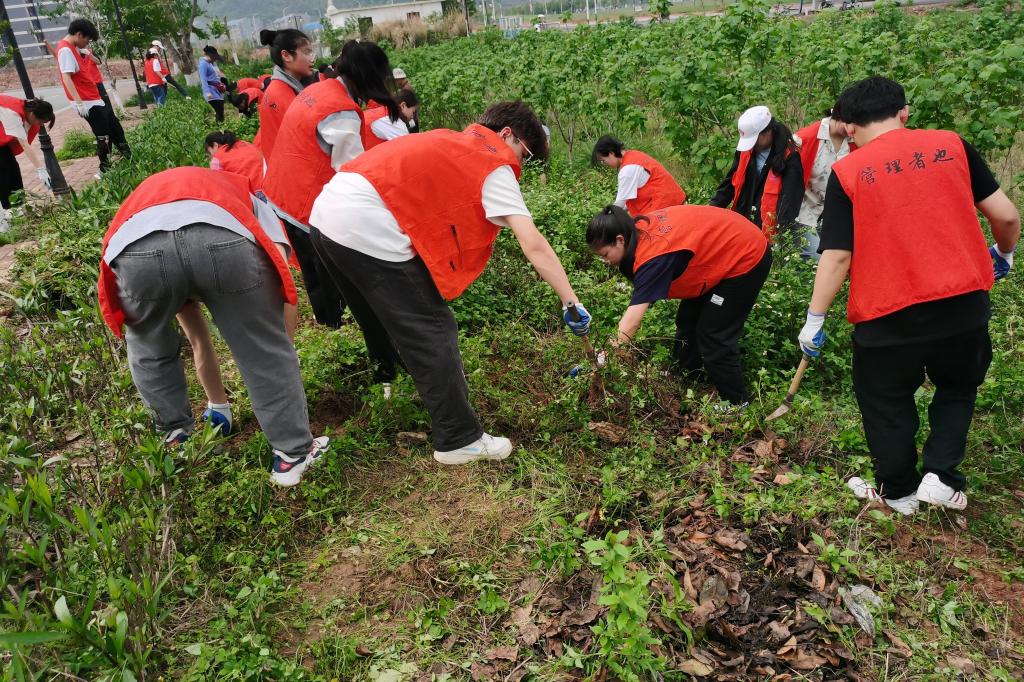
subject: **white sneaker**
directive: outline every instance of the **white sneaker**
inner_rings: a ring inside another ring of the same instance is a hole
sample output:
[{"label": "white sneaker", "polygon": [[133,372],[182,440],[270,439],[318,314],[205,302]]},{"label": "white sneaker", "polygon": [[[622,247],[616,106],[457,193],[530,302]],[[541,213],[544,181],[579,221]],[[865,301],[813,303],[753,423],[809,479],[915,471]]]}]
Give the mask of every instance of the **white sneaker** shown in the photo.
[{"label": "white sneaker", "polygon": [[502,437],[497,437],[484,433],[481,438],[468,445],[453,451],[434,451],[434,461],[448,465],[459,465],[482,459],[497,460],[503,460],[511,454],[513,448],[509,439]]},{"label": "white sneaker", "polygon": [[916,493],[916,500],[957,510],[963,510],[967,505],[967,496],[961,491],[957,491],[942,482],[935,473],[926,473]]},{"label": "white sneaker", "polygon": [[887,498],[880,495],[875,487],[860,477],[854,476],[847,481],[846,486],[860,499],[864,499],[881,503],[906,516],[914,514],[918,509],[919,505],[917,497],[913,494],[900,498]]},{"label": "white sneaker", "polygon": [[0,234],[7,232],[10,228],[10,218],[11,214],[9,210],[4,208],[0,207]]},{"label": "white sneaker", "polygon": [[295,457],[287,455],[277,449],[273,451],[273,461],[271,479],[273,483],[283,487],[290,487],[300,483],[303,475],[306,470],[318,462],[326,451],[329,443],[329,437],[322,436],[313,439],[309,452],[305,455]]}]

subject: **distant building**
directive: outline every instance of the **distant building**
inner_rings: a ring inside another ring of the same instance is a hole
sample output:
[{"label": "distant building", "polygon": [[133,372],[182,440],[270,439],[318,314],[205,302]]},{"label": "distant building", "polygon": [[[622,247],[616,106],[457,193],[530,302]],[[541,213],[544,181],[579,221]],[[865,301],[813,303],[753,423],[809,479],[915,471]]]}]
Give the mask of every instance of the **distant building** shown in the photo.
[{"label": "distant building", "polygon": [[333,26],[340,28],[353,19],[359,22],[360,29],[364,31],[374,24],[396,21],[403,21],[419,19],[426,20],[431,14],[441,14],[443,10],[441,0],[415,0],[410,2],[398,2],[361,7],[356,7],[340,9],[335,7],[333,2],[329,2],[327,9],[327,15]]},{"label": "distant building", "polygon": [[263,22],[254,16],[242,18],[227,21],[228,31],[228,38],[230,42],[242,43],[256,46],[259,45],[259,33],[263,26]]},{"label": "distant building", "polygon": [[[49,56],[44,40],[53,45],[66,35],[66,30],[70,21],[68,17],[59,13],[66,9],[61,3],[51,0],[21,0],[17,2],[6,3],[12,29],[23,57],[27,61],[44,58]],[[9,48],[0,32],[0,50],[5,51]]]}]

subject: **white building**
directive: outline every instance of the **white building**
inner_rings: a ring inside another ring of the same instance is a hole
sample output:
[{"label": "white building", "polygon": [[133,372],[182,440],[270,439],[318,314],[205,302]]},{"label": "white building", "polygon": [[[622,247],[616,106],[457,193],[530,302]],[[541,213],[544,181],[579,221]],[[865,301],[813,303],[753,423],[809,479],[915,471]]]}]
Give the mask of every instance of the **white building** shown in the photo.
[{"label": "white building", "polygon": [[425,21],[431,14],[442,14],[442,2],[438,0],[413,0],[415,1],[339,9],[334,6],[333,2],[328,2],[327,15],[333,26],[341,28],[351,19],[358,20],[363,31],[374,24],[396,21],[403,21],[419,19]]}]

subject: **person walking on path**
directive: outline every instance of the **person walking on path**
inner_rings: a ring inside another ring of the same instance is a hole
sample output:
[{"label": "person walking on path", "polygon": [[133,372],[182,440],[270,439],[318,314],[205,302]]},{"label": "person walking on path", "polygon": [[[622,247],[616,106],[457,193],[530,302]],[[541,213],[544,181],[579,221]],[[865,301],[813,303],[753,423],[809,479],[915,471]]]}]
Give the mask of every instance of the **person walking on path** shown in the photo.
[{"label": "person walking on path", "polygon": [[152,40],[151,47],[156,49],[158,54],[162,59],[162,64],[166,66],[164,77],[165,82],[175,88],[179,93],[183,97],[187,100],[192,100],[188,92],[173,76],[173,68],[171,60],[167,57],[167,53],[160,40]]},{"label": "person walking on path", "polygon": [[664,166],[646,153],[636,150],[626,150],[620,141],[608,134],[598,140],[592,152],[592,165],[601,165],[618,170],[618,189],[614,204],[627,210],[629,214],[635,217],[660,209],[683,204],[686,200],[686,194]]},{"label": "person walking on path", "polygon": [[327,437],[312,438],[297,357],[285,327],[283,305],[297,303],[296,291],[286,264],[288,242],[279,221],[266,204],[251,194],[247,179],[236,174],[195,167],[179,167],[160,172],[144,180],[122,204],[104,238],[98,292],[101,315],[114,334],[126,338],[132,379],[170,447],[188,439],[194,425],[180,354],[180,339],[171,321],[189,300],[205,303],[232,353],[249,392],[253,410],[273,449],[272,482],[286,487],[299,483],[305,470],[327,450]]},{"label": "person walking on path", "polygon": [[510,440],[485,433],[471,405],[458,343],[458,327],[446,300],[454,300],[483,272],[501,227],[510,229],[540,276],[555,290],[564,309],[573,304],[580,315],[576,322],[567,310],[563,316],[576,334],[587,334],[591,318],[576,296],[554,251],[534,224],[523,199],[518,180],[522,164],[537,155],[542,159],[547,152],[542,125],[531,109],[521,101],[494,104],[463,132],[440,129],[395,139],[371,149],[345,165],[330,180],[313,205],[310,217],[312,243],[349,305],[365,336],[389,339],[409,372],[432,420],[434,459],[443,464],[461,464],[480,459],[504,460],[513,450]]},{"label": "person walking on path", "polygon": [[58,42],[56,50],[61,82],[69,102],[78,114],[87,121],[97,141],[97,151],[101,172],[108,170],[110,145],[114,145],[126,159],[131,157],[131,151],[126,141],[123,129],[110,104],[104,101],[97,86],[97,82],[102,80],[94,62],[80,52],[100,36],[95,26],[87,19],[76,19],[70,23],[67,36]]},{"label": "person walking on path", "polygon": [[216,122],[220,123],[224,121],[224,94],[227,88],[222,80],[223,76],[216,64],[223,59],[215,47],[207,45],[203,49],[204,54],[199,63],[199,74],[203,96],[214,110]]},{"label": "person walking on path", "polygon": [[151,48],[146,52],[144,67],[144,77],[148,88],[153,97],[156,106],[162,106],[166,100],[167,87],[166,86],[163,66],[159,58],[157,48]]},{"label": "person walking on path", "polygon": [[[874,485],[854,476],[847,484],[858,497],[881,501],[902,514],[913,514],[921,501],[959,510],[967,506],[966,479],[960,470],[977,394],[993,356],[988,326],[992,282],[1009,274],[1020,233],[1020,216],[976,150],[953,131],[906,128],[909,110],[902,85],[876,75],[850,86],[838,99],[841,116],[858,150],[835,164],[826,189],[818,269],[806,321],[797,338],[805,355],[818,356],[825,341],[824,321],[833,299],[849,276],[850,284],[846,318],[853,324],[853,383],[874,467]],[[915,394],[927,377],[935,389],[928,409],[930,433],[923,447],[923,475],[918,469],[917,434],[919,423]],[[996,243],[989,249],[976,211],[986,216]]]},{"label": "person walking on path", "polygon": [[621,319],[613,346],[631,344],[650,305],[662,299],[679,299],[673,359],[682,372],[693,375],[703,367],[722,399],[730,404],[722,409],[744,408],[750,400],[743,376],[739,343],[747,319],[770,270],[772,258],[767,239],[749,221],[728,210],[703,206],[674,206],[633,218],[623,209],[612,204],[594,217],[587,228],[586,239],[591,249],[607,263],[618,268],[634,285],[629,306]]},{"label": "person walking on path", "polygon": [[817,260],[821,257],[818,253],[820,221],[824,205],[825,190],[834,164],[855,149],[846,133],[845,125],[839,118],[838,108],[833,107],[826,117],[798,131],[795,135],[801,142],[799,151],[804,178],[804,196],[796,222],[796,232],[802,236],[801,258]]},{"label": "person walking on path", "polygon": [[0,234],[9,230],[9,210],[11,206],[11,194],[24,188],[20,167],[15,157],[24,153],[35,170],[40,181],[45,187],[50,187],[50,177],[42,158],[31,146],[38,133],[41,126],[46,125],[51,129],[55,121],[55,115],[51,104],[41,99],[27,100],[0,94]]},{"label": "person walking on path", "polygon": [[731,209],[749,219],[762,230],[769,239],[773,239],[777,230],[790,231],[797,218],[803,198],[803,171],[799,153],[789,129],[773,116],[767,106],[755,106],[744,112],[738,122],[740,135],[732,165],[710,201],[711,206]]},{"label": "person walking on path", "polygon": [[285,29],[280,31],[264,30],[260,31],[260,43],[268,46],[274,67],[269,83],[265,87],[259,106],[260,127],[254,141],[266,159],[271,160],[278,132],[287,110],[313,72],[314,53],[311,41],[304,33],[295,29]]}]

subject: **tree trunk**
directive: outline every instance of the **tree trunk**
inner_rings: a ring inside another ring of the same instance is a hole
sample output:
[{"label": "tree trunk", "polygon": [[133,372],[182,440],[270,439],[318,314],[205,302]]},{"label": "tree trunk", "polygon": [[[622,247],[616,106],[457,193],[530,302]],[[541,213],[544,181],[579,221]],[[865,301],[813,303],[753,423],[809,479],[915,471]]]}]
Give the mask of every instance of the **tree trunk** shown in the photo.
[{"label": "tree trunk", "polygon": [[183,75],[193,73],[196,69],[196,64],[191,43],[191,32],[187,31],[182,35],[174,35],[168,42],[167,48],[175,62],[179,67]]}]

